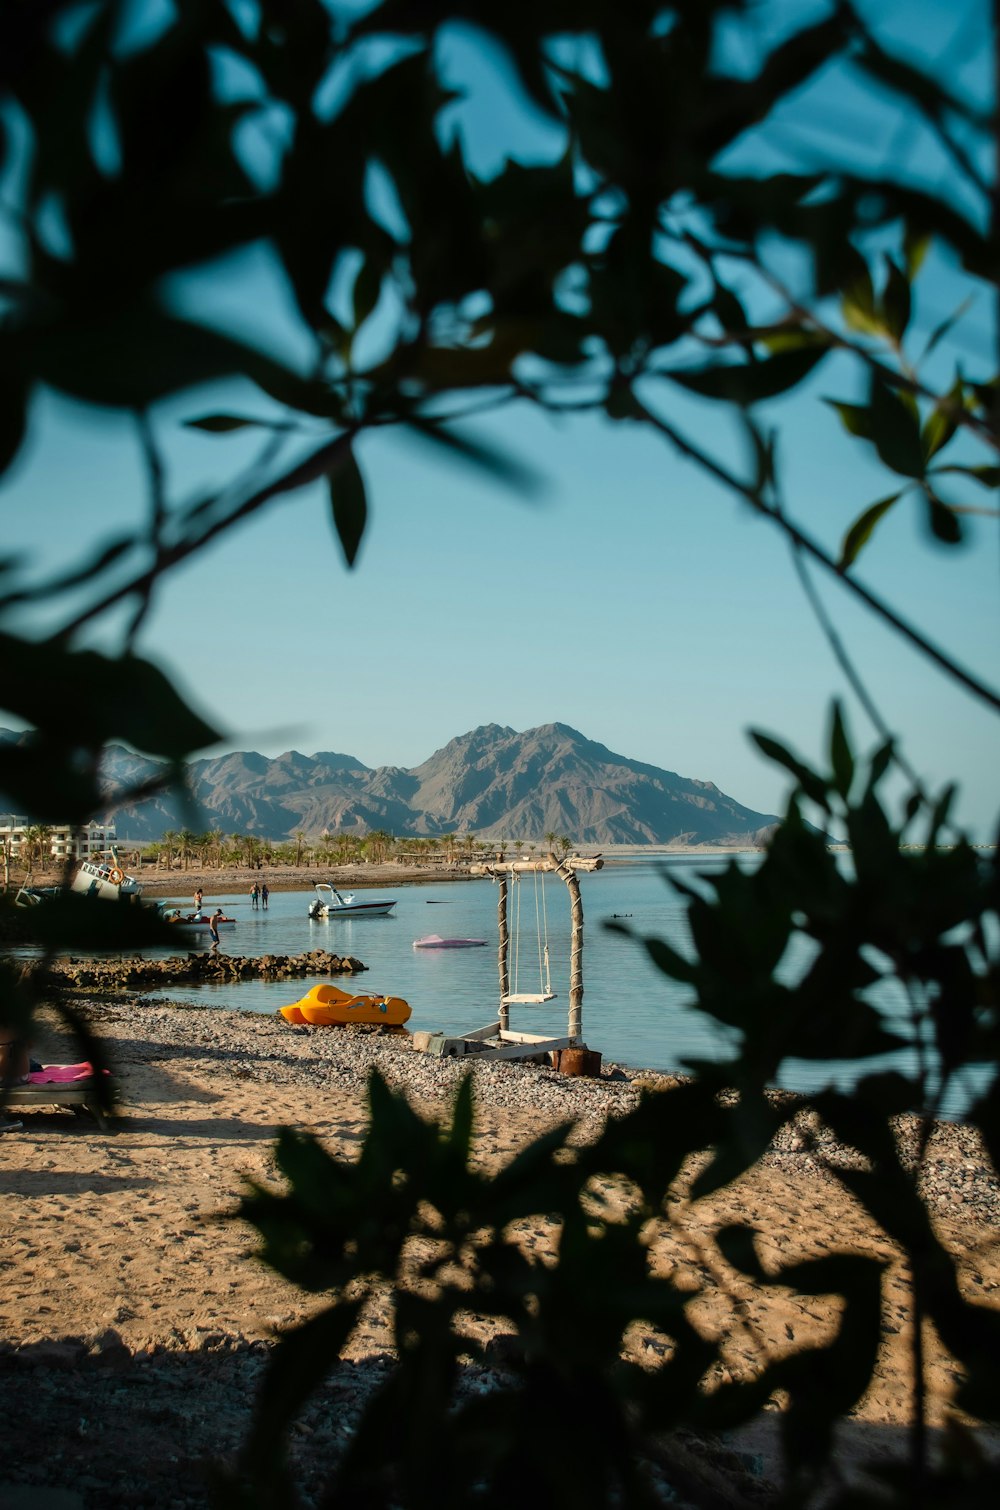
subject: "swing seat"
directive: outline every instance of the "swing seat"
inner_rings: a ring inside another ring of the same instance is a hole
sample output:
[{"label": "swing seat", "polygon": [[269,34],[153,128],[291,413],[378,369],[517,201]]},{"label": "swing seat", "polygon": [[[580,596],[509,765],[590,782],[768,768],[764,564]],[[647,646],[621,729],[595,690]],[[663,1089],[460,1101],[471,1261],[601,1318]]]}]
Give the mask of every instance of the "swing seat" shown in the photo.
[{"label": "swing seat", "polygon": [[512,1004],[541,1004],[551,1000],[556,999],[557,993],[550,991],[536,993],[521,993],[507,994],[501,998],[501,1004],[505,1006]]}]

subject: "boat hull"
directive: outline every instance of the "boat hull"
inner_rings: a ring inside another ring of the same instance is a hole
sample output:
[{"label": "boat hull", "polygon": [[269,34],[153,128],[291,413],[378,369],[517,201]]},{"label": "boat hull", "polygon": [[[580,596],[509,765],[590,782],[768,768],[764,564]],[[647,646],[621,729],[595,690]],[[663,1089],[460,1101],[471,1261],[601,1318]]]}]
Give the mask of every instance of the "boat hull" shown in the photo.
[{"label": "boat hull", "polygon": [[394,901],[336,905],[320,904],[310,911],[310,917],[314,919],[322,919],[345,916],[388,916],[396,905]]},{"label": "boat hull", "polygon": [[401,1026],[411,1015],[410,1005],[402,998],[381,996],[371,993],[350,994],[328,984],[314,986],[299,1002],[278,1009],[285,1020],[298,1025],[324,1026],[347,1025],[354,1023],[385,1026]]},{"label": "boat hull", "polygon": [[479,939],[447,938],[434,935],[413,941],[413,948],[418,949],[447,949],[477,947],[485,946],[487,940]]},{"label": "boat hull", "polygon": [[334,917],[388,916],[397,904],[395,899],[371,899],[357,900],[354,893],[341,894],[331,883],[315,883],[316,897],[309,907],[308,916],[312,919],[326,919]]}]

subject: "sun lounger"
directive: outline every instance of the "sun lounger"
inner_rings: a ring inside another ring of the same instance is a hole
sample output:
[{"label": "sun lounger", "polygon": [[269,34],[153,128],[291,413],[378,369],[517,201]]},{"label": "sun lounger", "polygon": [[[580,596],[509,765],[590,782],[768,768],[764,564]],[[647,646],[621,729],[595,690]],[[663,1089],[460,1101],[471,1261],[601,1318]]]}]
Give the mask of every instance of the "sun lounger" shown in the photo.
[{"label": "sun lounger", "polygon": [[108,1130],[99,1095],[99,1084],[91,1064],[85,1062],[77,1065],[43,1065],[41,1069],[30,1073],[27,1080],[7,1088],[3,1100],[5,1108],[28,1110],[48,1106],[55,1106],[90,1112],[102,1130]]}]

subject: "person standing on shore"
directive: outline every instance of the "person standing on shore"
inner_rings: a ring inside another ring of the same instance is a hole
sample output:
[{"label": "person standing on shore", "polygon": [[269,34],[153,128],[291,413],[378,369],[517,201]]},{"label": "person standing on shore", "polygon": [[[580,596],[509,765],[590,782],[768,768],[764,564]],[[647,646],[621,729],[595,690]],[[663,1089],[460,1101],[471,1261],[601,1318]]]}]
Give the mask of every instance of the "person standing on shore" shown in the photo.
[{"label": "person standing on shore", "polygon": [[269,890],[265,881],[261,887],[260,895],[261,901],[261,906],[263,910],[267,910],[268,906]]},{"label": "person standing on shore", "polygon": [[224,915],[221,908],[217,908],[215,912],[209,920],[209,927],[212,940],[211,952],[217,952],[220,940],[219,931],[219,922]]},{"label": "person standing on shore", "polygon": [[249,893],[252,909],[258,910],[260,892],[256,881],[254,881]]},{"label": "person standing on shore", "polygon": [[203,899],[203,890],[199,885],[194,894],[194,907],[196,916],[200,916],[202,911]]}]

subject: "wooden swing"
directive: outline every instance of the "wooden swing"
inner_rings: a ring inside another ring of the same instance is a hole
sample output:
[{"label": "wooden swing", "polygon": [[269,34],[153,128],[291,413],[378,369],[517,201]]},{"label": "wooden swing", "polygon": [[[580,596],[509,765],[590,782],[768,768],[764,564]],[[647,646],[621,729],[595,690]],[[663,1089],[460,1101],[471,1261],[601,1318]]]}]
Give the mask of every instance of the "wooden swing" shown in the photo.
[{"label": "wooden swing", "polygon": [[[498,886],[499,973],[500,999],[498,1020],[454,1038],[440,1033],[414,1034],[414,1046],[435,1054],[458,1055],[473,1053],[484,1059],[509,1060],[533,1058],[558,1050],[580,1048],[587,1052],[582,1036],[583,955],[583,910],[577,871],[601,870],[604,862],[600,855],[590,858],[570,857],[560,860],[553,854],[531,861],[499,861],[494,864],[472,864],[470,874],[490,877]],[[515,951],[514,991],[510,989],[509,965],[508,886],[523,871],[536,872],[553,871],[566,883],[571,903],[570,987],[567,1029],[563,1037],[512,1031],[510,1024],[510,1004],[539,1005],[554,998],[548,975],[547,929],[545,920],[544,887],[541,892],[540,914],[536,899],[536,924],[540,954],[540,992],[522,993],[517,990],[517,956]]]},{"label": "wooden swing", "polygon": [[551,987],[544,880],[539,888],[539,873],[537,869],[533,871],[534,885],[535,920],[539,976],[539,988],[537,992],[521,992],[519,988],[519,964],[521,929],[521,875],[512,870],[511,876],[516,886],[516,896],[514,934],[513,990],[501,995],[500,1001],[503,1008],[512,1004],[539,1005],[554,999],[556,994]]}]

